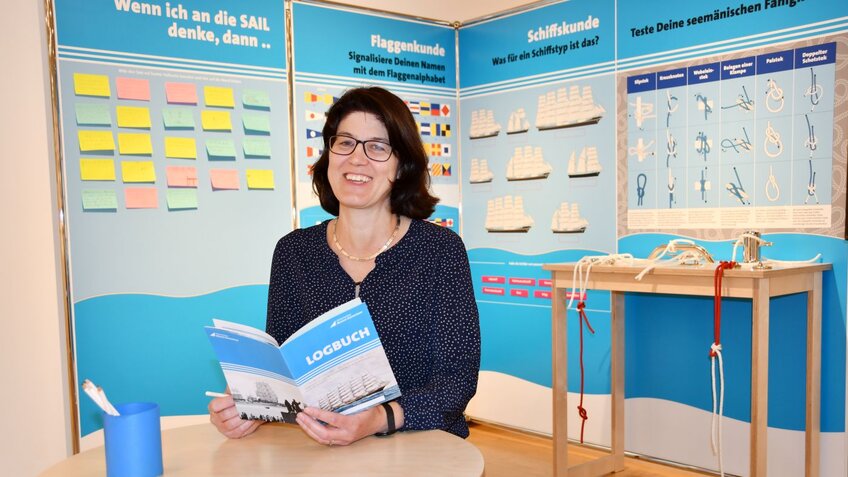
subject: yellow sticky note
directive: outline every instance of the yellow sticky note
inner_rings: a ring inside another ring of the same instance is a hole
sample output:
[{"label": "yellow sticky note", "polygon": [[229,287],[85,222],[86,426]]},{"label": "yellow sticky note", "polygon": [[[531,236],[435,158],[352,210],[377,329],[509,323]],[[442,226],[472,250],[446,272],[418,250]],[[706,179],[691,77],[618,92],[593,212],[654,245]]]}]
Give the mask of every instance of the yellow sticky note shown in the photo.
[{"label": "yellow sticky note", "polygon": [[123,182],[128,183],[153,183],[156,179],[154,165],[153,161],[124,161],[121,164]]},{"label": "yellow sticky note", "polygon": [[192,137],[165,137],[165,155],[167,158],[188,159],[196,159],[197,155],[196,139]]},{"label": "yellow sticky note", "polygon": [[118,127],[131,128],[139,128],[150,129],[151,123],[149,109],[145,107],[117,106],[116,110]]},{"label": "yellow sticky note", "polygon": [[232,126],[230,111],[219,111],[203,110],[201,113],[201,121],[203,130],[210,131],[232,131]]},{"label": "yellow sticky note", "polygon": [[82,152],[99,151],[114,151],[115,147],[114,137],[111,131],[100,131],[78,130],[78,136],[80,151]]},{"label": "yellow sticky note", "polygon": [[248,189],[274,189],[274,179],[272,170],[265,170],[247,169],[246,174]]},{"label": "yellow sticky note", "polygon": [[204,97],[206,106],[221,107],[234,108],[234,97],[232,88],[226,87],[204,86]]},{"label": "yellow sticky note", "polygon": [[119,154],[134,155],[148,155],[152,154],[152,142],[149,134],[145,133],[118,133]]},{"label": "yellow sticky note", "polygon": [[85,74],[79,73],[74,73],[74,90],[76,95],[81,96],[110,97],[111,93],[108,76],[104,75]]},{"label": "yellow sticky note", "polygon": [[80,170],[81,180],[86,181],[114,181],[116,177],[115,172],[114,161],[111,159],[84,159],[80,159]]}]

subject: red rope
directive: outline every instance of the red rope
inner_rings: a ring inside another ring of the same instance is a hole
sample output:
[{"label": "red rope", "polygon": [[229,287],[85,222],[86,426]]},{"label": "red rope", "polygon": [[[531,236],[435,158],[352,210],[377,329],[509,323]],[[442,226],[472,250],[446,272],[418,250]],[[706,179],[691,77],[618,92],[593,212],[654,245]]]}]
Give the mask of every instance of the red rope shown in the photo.
[{"label": "red rope", "polygon": [[583,339],[583,327],[584,321],[591,334],[595,333],[588,320],[588,318],[585,312],[585,302],[581,300],[578,303],[577,308],[579,313],[580,327],[579,353],[580,371],[580,400],[577,407],[579,415],[582,420],[581,424],[580,443],[583,443],[584,439],[584,430],[585,424],[588,419],[588,415],[586,410],[583,406],[584,394],[584,363],[583,358],[584,352]]},{"label": "red rope", "polygon": [[[724,270],[732,269],[738,264],[733,261],[721,261],[715,270],[714,277],[714,345],[720,346],[721,314],[721,287]],[[716,355],[715,351],[711,349],[710,354],[711,357],[717,356]]]}]

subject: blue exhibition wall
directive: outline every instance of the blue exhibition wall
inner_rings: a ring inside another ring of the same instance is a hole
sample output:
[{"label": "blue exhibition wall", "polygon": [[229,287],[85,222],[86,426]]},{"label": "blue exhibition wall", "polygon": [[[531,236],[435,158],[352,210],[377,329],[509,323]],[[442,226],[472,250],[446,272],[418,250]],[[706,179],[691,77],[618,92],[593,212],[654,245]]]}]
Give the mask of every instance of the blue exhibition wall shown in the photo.
[{"label": "blue exhibition wall", "polygon": [[[847,6],[842,2],[693,3],[662,1],[652,3],[571,1],[542,5],[462,26],[459,35],[463,225],[462,234],[469,251],[483,330],[481,387],[499,392],[475,397],[474,416],[549,433],[532,411],[505,410],[496,402],[526,398],[551,385],[550,296],[538,287],[551,286],[540,265],[619,251],[645,258],[655,246],[674,238],[693,238],[719,259],[730,259],[733,241],[746,229],[760,230],[776,245],[763,253],[774,260],[805,260],[822,253],[821,260],[836,264],[824,277],[822,413],[822,465],[826,472],[844,473],[846,358],[846,244],[844,240],[845,98],[834,97],[847,73],[843,71]],[[708,447],[694,449],[684,443],[670,445],[664,437],[708,421],[712,406],[708,354],[713,325],[711,299],[633,295],[626,297],[626,394],[628,410],[628,450],[717,470],[718,463]],[[804,430],[804,296],[775,298],[771,307],[769,424],[771,445],[786,450],[769,458],[775,475],[794,475],[798,469],[783,460],[803,461],[795,443]],[[723,329],[727,383],[725,414],[732,429],[744,430],[750,420],[751,303],[743,300],[726,300]],[[609,295],[589,291],[586,305],[595,334],[585,336],[585,392],[602,403],[609,395]],[[580,392],[578,346],[569,346],[569,392]],[[586,421],[588,440],[607,445],[604,417]],[[747,454],[732,452],[724,458],[728,471],[745,473]],[[571,309],[568,326],[574,344],[579,332],[577,314]],[[595,166],[580,161],[590,147],[598,157]],[[594,118],[580,118],[581,109],[595,110]],[[654,413],[674,418],[650,419]]]},{"label": "blue exhibition wall", "polygon": [[[215,317],[262,325],[270,259],[276,239],[292,229],[288,110],[284,11],[282,2],[262,0],[243,5],[230,2],[130,2],[62,0],[55,2],[61,122],[77,386],[86,378],[105,388],[116,402],[147,400],[158,402],[164,416],[205,413],[204,389],[223,389],[224,382],[202,328]],[[90,434],[103,424],[94,404],[87,399],[79,399],[80,435]]]}]

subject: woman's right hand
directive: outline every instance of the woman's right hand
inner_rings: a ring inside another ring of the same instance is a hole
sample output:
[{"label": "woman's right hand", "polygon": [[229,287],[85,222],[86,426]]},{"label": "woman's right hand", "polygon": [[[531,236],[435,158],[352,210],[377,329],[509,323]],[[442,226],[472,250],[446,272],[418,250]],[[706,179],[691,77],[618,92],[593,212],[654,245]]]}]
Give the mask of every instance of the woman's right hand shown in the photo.
[{"label": "woman's right hand", "polygon": [[257,420],[242,420],[236,408],[232,396],[228,396],[216,398],[210,401],[208,408],[210,415],[210,421],[217,429],[221,433],[227,437],[233,439],[241,438],[254,432],[265,421]]}]

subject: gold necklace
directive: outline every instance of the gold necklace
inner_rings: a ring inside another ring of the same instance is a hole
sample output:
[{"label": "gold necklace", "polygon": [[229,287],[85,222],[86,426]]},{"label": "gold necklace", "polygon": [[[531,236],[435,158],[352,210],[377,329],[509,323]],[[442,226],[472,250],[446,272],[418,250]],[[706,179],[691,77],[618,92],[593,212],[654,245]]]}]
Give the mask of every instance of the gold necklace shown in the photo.
[{"label": "gold necklace", "polygon": [[333,225],[332,236],[334,244],[340,253],[347,258],[353,261],[369,261],[375,259],[380,254],[388,249],[395,239],[399,231],[401,222],[400,216],[398,214],[396,225],[392,234],[381,248],[373,254],[367,257],[359,257],[353,256],[346,252],[338,241],[336,233],[336,226],[338,218],[334,219],[332,225]]}]

